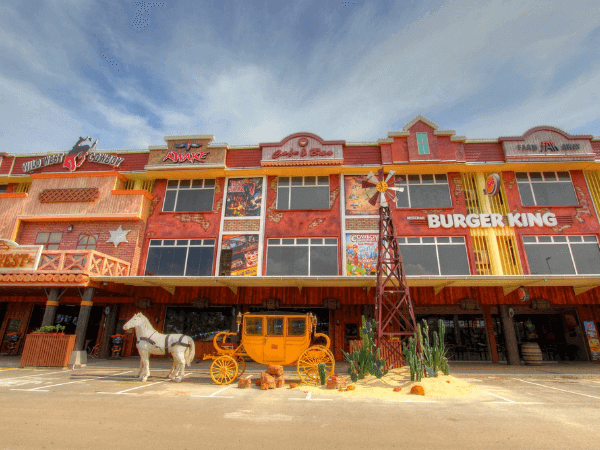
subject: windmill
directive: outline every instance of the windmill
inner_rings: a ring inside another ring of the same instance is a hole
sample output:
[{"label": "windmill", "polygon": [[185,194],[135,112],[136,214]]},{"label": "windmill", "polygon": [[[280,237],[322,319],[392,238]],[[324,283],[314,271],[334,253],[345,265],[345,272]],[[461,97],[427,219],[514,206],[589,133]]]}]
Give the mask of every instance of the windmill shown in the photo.
[{"label": "windmill", "polygon": [[416,332],[416,325],[414,310],[407,285],[395,228],[389,205],[389,201],[395,201],[395,193],[404,191],[404,187],[395,187],[395,171],[390,171],[385,178],[384,169],[380,169],[375,176],[371,171],[362,183],[363,188],[374,189],[373,195],[369,198],[369,203],[374,206],[379,202],[379,227],[378,256],[376,270],[375,317],[377,321],[376,342],[377,346],[394,367],[400,367],[402,363],[402,353],[400,345],[393,345],[393,338],[399,344],[406,340]]}]

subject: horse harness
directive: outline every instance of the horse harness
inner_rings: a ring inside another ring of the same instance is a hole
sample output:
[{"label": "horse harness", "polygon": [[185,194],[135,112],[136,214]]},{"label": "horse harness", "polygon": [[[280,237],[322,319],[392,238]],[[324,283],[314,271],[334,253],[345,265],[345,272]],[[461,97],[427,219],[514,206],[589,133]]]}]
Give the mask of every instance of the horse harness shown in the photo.
[{"label": "horse harness", "polygon": [[[191,347],[191,344],[185,343],[183,341],[184,336],[185,335],[181,334],[177,342],[171,344],[171,348],[172,347],[179,345],[186,347]],[[140,337],[136,344],[139,344],[140,341],[146,341],[155,346],[157,346],[156,345],[155,341],[151,339],[152,335],[149,337]],[[168,356],[169,352],[169,345],[168,338],[169,340],[169,335],[165,335],[165,342],[164,346],[165,356]]]}]

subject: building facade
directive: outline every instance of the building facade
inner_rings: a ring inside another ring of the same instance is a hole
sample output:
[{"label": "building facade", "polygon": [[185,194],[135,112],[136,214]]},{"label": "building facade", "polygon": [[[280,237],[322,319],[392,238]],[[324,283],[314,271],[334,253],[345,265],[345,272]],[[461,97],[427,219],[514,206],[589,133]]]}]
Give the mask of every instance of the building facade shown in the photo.
[{"label": "building facade", "polygon": [[[357,336],[361,316],[373,317],[379,210],[368,202],[373,192],[361,186],[365,176],[382,168],[402,190],[391,207],[417,321],[427,320],[433,332],[440,318],[446,325],[445,339],[452,360],[519,361],[519,343],[539,342],[545,360],[600,360],[597,331],[600,326],[600,226],[597,210],[600,205],[600,139],[589,135],[572,135],[553,127],[536,127],[516,136],[471,141],[418,116],[402,129],[374,142],[327,141],[311,133],[295,133],[278,142],[238,147],[214,142],[213,135],[166,136],[166,145],[140,150],[97,150],[80,142],[70,151],[30,155],[3,153],[0,168],[0,353],[7,352],[7,337],[15,333],[23,336],[42,324],[60,323],[77,336],[76,350],[101,342],[106,356],[109,340],[135,312],[142,311],[162,332],[182,332],[195,338],[198,357],[211,350],[213,333],[234,327],[236,313],[261,310],[314,312],[319,330],[329,334],[337,360]],[[127,335],[125,355],[136,353],[132,335]]]}]

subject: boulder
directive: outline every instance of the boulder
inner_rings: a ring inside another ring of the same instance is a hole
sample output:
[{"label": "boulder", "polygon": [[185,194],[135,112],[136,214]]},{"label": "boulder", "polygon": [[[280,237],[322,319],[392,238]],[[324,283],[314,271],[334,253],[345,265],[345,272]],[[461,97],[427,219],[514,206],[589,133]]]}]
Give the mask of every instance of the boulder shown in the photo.
[{"label": "boulder", "polygon": [[419,385],[415,385],[411,388],[410,392],[411,394],[420,395],[424,396],[425,395],[423,387]]},{"label": "boulder", "polygon": [[344,389],[347,387],[347,383],[345,378],[343,377],[337,376],[332,376],[327,379],[326,384],[326,388],[331,389]]},{"label": "boulder", "polygon": [[275,387],[278,388],[283,388],[285,385],[285,379],[283,375],[275,378]]},{"label": "boulder", "polygon": [[399,386],[395,387],[393,389],[394,392],[400,392],[402,388]]},{"label": "boulder", "polygon": [[261,375],[261,388],[262,390],[262,385],[265,384],[268,386],[267,389],[275,389],[276,385],[275,383],[275,379],[273,376],[266,372],[262,372]]},{"label": "boulder", "polygon": [[238,388],[246,389],[251,388],[252,382],[253,381],[249,378],[244,378],[246,379],[239,379],[238,384]]},{"label": "boulder", "polygon": [[283,366],[279,365],[269,365],[267,371],[268,374],[273,376],[276,377],[282,376],[284,372],[284,370]]}]

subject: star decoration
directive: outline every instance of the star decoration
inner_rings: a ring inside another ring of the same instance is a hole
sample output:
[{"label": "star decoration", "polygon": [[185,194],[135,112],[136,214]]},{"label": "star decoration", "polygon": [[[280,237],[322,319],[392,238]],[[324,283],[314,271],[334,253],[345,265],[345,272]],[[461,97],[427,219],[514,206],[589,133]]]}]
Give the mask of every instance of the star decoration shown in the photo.
[{"label": "star decoration", "polygon": [[121,225],[118,229],[113,231],[109,230],[110,235],[111,235],[109,239],[105,242],[108,242],[106,243],[113,242],[116,248],[120,243],[124,242],[128,242],[126,238],[127,234],[132,230],[123,230]]}]

